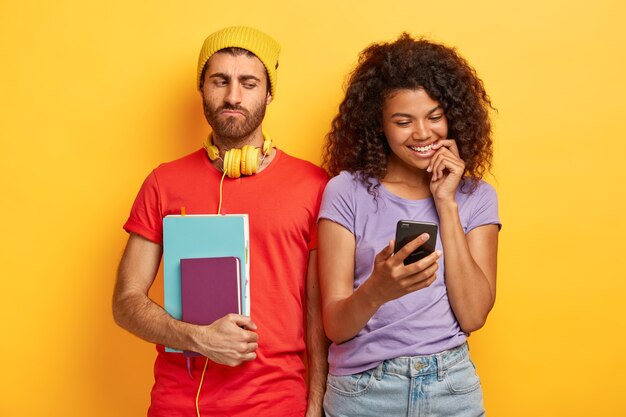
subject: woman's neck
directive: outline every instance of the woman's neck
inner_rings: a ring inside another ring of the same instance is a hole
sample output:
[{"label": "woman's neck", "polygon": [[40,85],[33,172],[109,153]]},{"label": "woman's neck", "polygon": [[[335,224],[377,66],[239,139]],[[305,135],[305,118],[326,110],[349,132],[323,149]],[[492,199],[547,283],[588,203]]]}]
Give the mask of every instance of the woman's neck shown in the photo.
[{"label": "woman's neck", "polygon": [[387,190],[400,197],[407,199],[415,199],[413,200],[428,198],[432,196],[430,189],[430,182],[431,174],[423,170],[411,167],[401,167],[391,163],[387,167],[387,173],[381,182]]}]

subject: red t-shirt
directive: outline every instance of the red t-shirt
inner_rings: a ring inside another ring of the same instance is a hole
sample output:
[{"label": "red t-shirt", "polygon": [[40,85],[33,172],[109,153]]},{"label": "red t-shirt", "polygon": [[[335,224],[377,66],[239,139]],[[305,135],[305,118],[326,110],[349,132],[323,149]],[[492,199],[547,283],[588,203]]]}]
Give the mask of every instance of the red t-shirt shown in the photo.
[{"label": "red t-shirt", "polygon": [[[303,416],[306,408],[306,391],[304,362],[305,340],[303,304],[309,251],[317,246],[316,219],[323,189],[328,179],[323,170],[310,163],[290,156],[277,149],[274,161],[260,173],[237,179],[224,178],[222,214],[249,214],[250,228],[251,318],[258,325],[259,345],[256,359],[234,368],[220,365],[210,361],[202,387],[199,403],[202,414],[208,416]],[[169,214],[179,214],[183,205],[187,214],[215,214],[218,210],[220,173],[208,160],[205,151],[201,149],[178,160],[160,165],[146,179],[136,199],[124,229],[162,245],[162,218]],[[195,358],[194,381],[189,378],[185,356],[178,353],[168,353],[159,345],[154,371],[155,377],[149,416],[195,416],[195,398],[204,362],[203,358]]]}]

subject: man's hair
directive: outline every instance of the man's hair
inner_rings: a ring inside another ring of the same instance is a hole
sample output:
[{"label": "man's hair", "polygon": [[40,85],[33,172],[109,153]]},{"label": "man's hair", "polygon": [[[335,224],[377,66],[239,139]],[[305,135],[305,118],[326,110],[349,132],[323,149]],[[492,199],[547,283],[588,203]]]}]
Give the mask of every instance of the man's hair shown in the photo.
[{"label": "man's hair", "polygon": [[[227,53],[233,56],[242,56],[244,55],[250,57],[254,57],[259,58],[255,54],[243,48],[235,47],[230,47],[219,50],[215,53]],[[206,62],[202,70],[201,75],[199,82],[199,88],[201,91],[204,83],[204,79],[207,67],[208,61]],[[266,79],[266,86],[268,94],[270,91],[270,80],[267,71],[264,66],[264,71]]]},{"label": "man's hair", "polygon": [[323,165],[332,177],[344,170],[358,174],[373,195],[377,187],[372,179],[382,180],[386,174],[387,163],[391,150],[382,131],[382,107],[387,97],[395,91],[402,89],[424,89],[432,99],[440,103],[448,122],[448,137],[456,141],[460,155],[466,165],[465,173],[472,179],[471,191],[476,188],[478,179],[491,169],[492,149],[492,131],[489,116],[490,109],[494,109],[481,81],[472,67],[454,49],[423,39],[414,39],[404,32],[395,42],[372,44],[360,54],[358,65],[349,78],[344,99],[340,105],[339,112],[332,122],[323,154]]}]

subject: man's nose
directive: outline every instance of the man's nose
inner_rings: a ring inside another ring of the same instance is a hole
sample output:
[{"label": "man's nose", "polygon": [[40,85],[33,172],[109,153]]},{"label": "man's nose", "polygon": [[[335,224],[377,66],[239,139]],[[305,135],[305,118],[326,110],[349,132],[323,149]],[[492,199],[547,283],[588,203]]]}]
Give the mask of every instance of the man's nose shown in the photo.
[{"label": "man's nose", "polygon": [[229,86],[228,92],[225,98],[226,101],[230,104],[237,104],[241,103],[242,94],[241,93],[241,86],[236,83],[234,83]]}]

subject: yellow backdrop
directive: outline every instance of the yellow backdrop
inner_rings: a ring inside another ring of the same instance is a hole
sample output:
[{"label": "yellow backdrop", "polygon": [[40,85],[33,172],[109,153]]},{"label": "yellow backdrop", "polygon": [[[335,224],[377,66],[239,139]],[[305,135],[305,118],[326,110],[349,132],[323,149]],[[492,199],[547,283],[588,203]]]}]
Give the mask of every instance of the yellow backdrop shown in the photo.
[{"label": "yellow backdrop", "polygon": [[619,0],[502,2],[498,0],[417,2],[413,0],[373,1],[159,1],[150,2],[57,0],[53,1],[1,0],[0,5],[0,156],[0,196],[4,210],[0,241],[1,271],[0,416],[143,416],[149,401],[154,347],[119,329],[112,321],[110,303],[116,267],[127,236],[121,229],[141,181],[155,165],[198,149],[207,131],[195,86],[196,55],[206,34],[230,24],[252,25],[270,33],[283,45],[278,91],[264,125],[281,149],[318,163],[323,139],[342,95],[342,85],[358,54],[370,42],[392,39],[404,30],[455,46],[477,67],[499,112],[496,118],[495,179],[491,180],[499,192],[504,227],[501,233],[498,299],[486,327],[471,337],[471,349],[483,382],[487,409],[490,416],[626,416],[623,392],[626,363],[624,308],[626,284],[624,201],[626,130],[624,119],[626,88],[626,6]]}]

